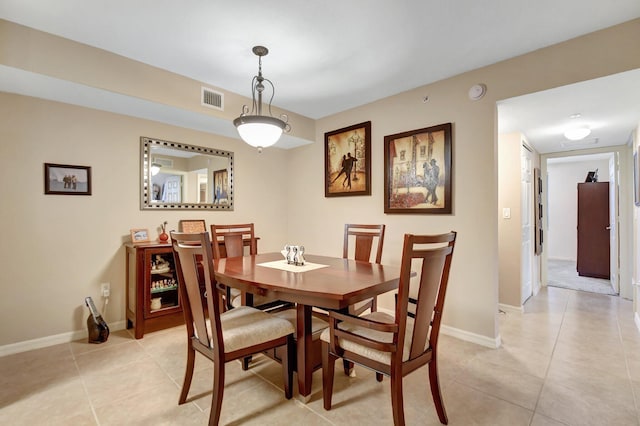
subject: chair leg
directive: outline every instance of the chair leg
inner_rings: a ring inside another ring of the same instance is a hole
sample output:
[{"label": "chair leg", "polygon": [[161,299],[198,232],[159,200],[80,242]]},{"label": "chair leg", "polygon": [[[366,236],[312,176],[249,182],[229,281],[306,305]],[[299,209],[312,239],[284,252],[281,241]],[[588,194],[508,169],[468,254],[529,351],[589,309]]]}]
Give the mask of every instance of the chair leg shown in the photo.
[{"label": "chair leg", "polygon": [[285,395],[286,399],[292,399],[293,379],[293,362],[295,358],[295,341],[292,334],[287,339],[286,350],[285,355],[282,360],[283,379]]},{"label": "chair leg", "polygon": [[322,359],[323,381],[323,401],[325,410],[331,410],[332,396],[334,377],[336,356],[330,353],[328,343],[323,341],[322,344]]},{"label": "chair leg", "polygon": [[354,368],[354,364],[352,362],[345,360],[343,360],[343,366],[344,374],[347,376],[351,376]]},{"label": "chair leg", "polygon": [[376,372],[376,379],[378,382],[382,382],[383,380],[384,375],[381,373]]},{"label": "chair leg", "polygon": [[394,426],[404,426],[405,424],[404,414],[403,407],[403,388],[402,384],[403,378],[400,370],[396,371],[392,371],[391,378],[391,391],[392,407],[394,423]]},{"label": "chair leg", "polygon": [[439,419],[442,424],[448,424],[448,420],[441,393],[437,369],[436,358],[434,357],[429,364],[429,375],[430,385],[432,396],[434,403]]},{"label": "chair leg", "polygon": [[187,355],[187,361],[184,380],[181,392],[179,399],[179,404],[185,403],[187,398],[190,387],[192,380],[194,370],[195,356],[195,350],[191,346],[190,342],[188,342]]},{"label": "chair leg", "polygon": [[226,285],[225,292],[225,300],[226,306],[225,311],[233,309],[231,293],[231,287],[227,286]]},{"label": "chair leg", "polygon": [[252,355],[245,357],[242,360],[242,369],[243,371],[247,371],[249,368],[249,364],[250,364],[252,360]]},{"label": "chair leg", "polygon": [[217,426],[219,422],[224,391],[225,369],[225,364],[222,362],[214,362],[213,391],[211,409],[209,420],[209,426]]}]

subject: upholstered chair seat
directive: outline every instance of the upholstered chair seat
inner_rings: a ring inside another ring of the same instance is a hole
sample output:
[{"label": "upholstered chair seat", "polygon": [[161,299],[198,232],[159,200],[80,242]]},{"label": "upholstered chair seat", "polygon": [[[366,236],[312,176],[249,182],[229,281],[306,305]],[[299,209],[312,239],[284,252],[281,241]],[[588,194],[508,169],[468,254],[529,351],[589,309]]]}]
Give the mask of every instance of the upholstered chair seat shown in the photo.
[{"label": "upholstered chair seat", "polygon": [[[360,355],[364,357],[387,365],[391,365],[391,353],[378,350],[358,343],[351,340],[337,338],[338,345],[347,351]],[[379,342],[389,343],[393,343],[393,333],[374,330],[369,328],[343,322],[338,324],[338,328],[342,330],[347,331],[355,335]],[[402,361],[406,361],[409,359],[412,342],[410,338],[413,334],[414,322],[413,318],[408,318],[406,325],[406,337],[403,352]],[[394,324],[395,320],[393,316],[378,311],[368,314],[361,315],[360,318],[370,321],[388,324]],[[330,333],[327,327],[320,335],[321,340],[328,343],[330,342]],[[425,345],[424,350],[428,350],[428,339]]]},{"label": "upholstered chair seat", "polygon": [[[280,318],[257,309],[245,306],[239,306],[239,307],[220,314],[220,319],[225,353],[233,352],[245,348],[261,344],[295,332],[294,326],[288,321],[284,321]],[[207,331],[211,336],[211,325],[210,320],[207,320]]]}]

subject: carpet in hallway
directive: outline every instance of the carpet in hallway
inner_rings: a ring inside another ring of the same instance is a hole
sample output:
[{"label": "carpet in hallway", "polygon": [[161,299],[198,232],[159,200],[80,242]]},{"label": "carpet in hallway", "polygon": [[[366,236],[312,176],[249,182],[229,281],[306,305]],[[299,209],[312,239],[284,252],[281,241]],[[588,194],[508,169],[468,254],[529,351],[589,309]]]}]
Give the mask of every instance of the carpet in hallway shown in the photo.
[{"label": "carpet in hallway", "polygon": [[584,291],[595,293],[611,295],[617,295],[611,285],[610,280],[588,277],[579,276],[576,269],[576,262],[571,260],[548,259],[547,268],[547,285],[555,287]]}]

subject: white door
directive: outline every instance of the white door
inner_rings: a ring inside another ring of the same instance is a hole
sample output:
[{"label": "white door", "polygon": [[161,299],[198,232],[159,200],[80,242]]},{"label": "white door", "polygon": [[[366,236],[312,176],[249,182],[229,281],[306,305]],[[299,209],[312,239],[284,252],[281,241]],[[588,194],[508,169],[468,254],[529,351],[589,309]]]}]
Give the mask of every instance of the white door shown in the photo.
[{"label": "white door", "polygon": [[182,203],[181,190],[181,176],[177,175],[172,175],[174,176],[170,176],[165,180],[162,200],[166,203]]},{"label": "white door", "polygon": [[521,249],[521,304],[524,304],[527,299],[532,296],[533,266],[534,247],[533,234],[534,230],[533,221],[533,180],[532,153],[523,145],[521,148],[521,216],[522,224],[521,228],[522,232],[521,239],[522,244]]},{"label": "white door", "polygon": [[609,159],[609,209],[610,243],[610,280],[612,287],[616,293],[619,293],[619,283],[618,274],[619,270],[618,259],[618,228],[617,224],[618,212],[618,203],[616,202],[618,194],[618,184],[617,175],[618,171],[617,162],[617,154],[612,154]]}]

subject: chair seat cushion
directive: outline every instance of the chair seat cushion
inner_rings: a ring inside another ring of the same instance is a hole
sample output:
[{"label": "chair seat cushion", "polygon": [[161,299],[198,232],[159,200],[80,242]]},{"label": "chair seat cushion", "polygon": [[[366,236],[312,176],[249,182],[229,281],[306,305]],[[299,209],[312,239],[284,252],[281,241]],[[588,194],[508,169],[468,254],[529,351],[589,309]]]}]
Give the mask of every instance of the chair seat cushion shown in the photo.
[{"label": "chair seat cushion", "polygon": [[[238,307],[220,314],[225,353],[256,345],[294,333],[295,329],[290,322],[254,308],[245,306]],[[209,333],[211,333],[209,321],[207,325]]]},{"label": "chair seat cushion", "polygon": [[[390,365],[391,361],[391,357],[390,353],[373,349],[343,338],[338,338],[338,345],[345,350],[358,354],[362,356],[385,364]],[[393,333],[382,332],[354,325],[350,323],[342,322],[338,324],[338,328],[366,338],[382,342],[389,343],[393,342]],[[414,323],[412,318],[407,318],[405,340],[403,354],[403,361],[409,360],[411,339],[413,333]],[[359,318],[384,323],[395,323],[394,317],[383,312],[374,312],[369,314],[363,315]],[[330,330],[326,329],[322,333],[320,337],[322,341],[329,342],[330,338]],[[428,348],[428,341],[425,350]]]}]

